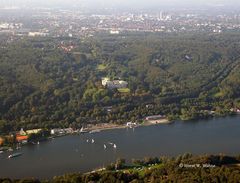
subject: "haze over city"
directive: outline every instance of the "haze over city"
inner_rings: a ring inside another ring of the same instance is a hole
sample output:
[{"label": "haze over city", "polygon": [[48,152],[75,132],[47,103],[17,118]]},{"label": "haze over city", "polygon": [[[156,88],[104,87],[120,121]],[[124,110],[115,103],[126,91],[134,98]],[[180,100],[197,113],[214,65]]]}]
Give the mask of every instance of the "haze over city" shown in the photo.
[{"label": "haze over city", "polygon": [[0,6],[29,6],[52,7],[75,7],[98,8],[131,8],[129,9],[143,8],[172,7],[170,8],[187,7],[191,7],[212,6],[216,7],[227,6],[235,7],[240,5],[240,2],[237,0],[147,0],[149,1],[143,0],[66,0],[40,0],[42,1],[36,0],[1,0],[0,2]]}]

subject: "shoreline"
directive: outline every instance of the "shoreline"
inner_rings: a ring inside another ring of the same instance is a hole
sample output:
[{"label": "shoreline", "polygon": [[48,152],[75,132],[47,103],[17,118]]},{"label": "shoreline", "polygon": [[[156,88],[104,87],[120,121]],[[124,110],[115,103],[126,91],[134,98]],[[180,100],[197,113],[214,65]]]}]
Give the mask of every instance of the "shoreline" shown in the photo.
[{"label": "shoreline", "polygon": [[[169,119],[164,119],[160,120],[152,122],[146,121],[140,124],[128,126],[127,125],[123,125],[109,124],[104,123],[97,125],[94,126],[87,129],[88,133],[92,131],[98,131],[99,129],[99,132],[107,130],[122,129],[129,128],[133,128],[149,126],[157,125],[162,124],[170,124],[174,122],[172,121],[167,120]],[[103,126],[98,126],[101,125]]]}]

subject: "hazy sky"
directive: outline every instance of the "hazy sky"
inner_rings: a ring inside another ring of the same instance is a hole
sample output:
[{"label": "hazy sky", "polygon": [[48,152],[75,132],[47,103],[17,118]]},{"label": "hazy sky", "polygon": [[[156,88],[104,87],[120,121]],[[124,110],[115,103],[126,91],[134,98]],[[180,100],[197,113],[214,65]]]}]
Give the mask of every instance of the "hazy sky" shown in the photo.
[{"label": "hazy sky", "polygon": [[130,8],[139,7],[153,7],[170,6],[174,7],[175,6],[200,6],[204,5],[211,6],[218,5],[218,6],[222,5],[229,6],[239,6],[240,4],[240,0],[0,0],[0,6],[18,6],[23,5],[46,6],[74,6],[72,5],[91,7],[132,7]]}]

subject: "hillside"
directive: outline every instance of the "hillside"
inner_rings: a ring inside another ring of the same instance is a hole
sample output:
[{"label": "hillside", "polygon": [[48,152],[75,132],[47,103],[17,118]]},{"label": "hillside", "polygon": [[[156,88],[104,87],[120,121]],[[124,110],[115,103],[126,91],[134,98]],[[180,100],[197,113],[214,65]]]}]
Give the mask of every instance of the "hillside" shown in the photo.
[{"label": "hillside", "polygon": [[[64,127],[69,125],[79,127],[83,124],[104,122],[121,123],[131,120],[139,121],[147,115],[160,114],[166,115],[171,119],[193,119],[207,117],[206,110],[215,110],[217,114],[222,115],[230,113],[229,109],[240,107],[239,79],[240,55],[239,34],[191,35],[169,35],[161,36],[156,34],[130,35],[118,36],[101,35],[83,40],[58,38],[45,39],[41,38],[31,38],[18,39],[11,42],[1,41],[0,48],[0,133],[7,133],[13,130],[18,130],[22,127],[29,129],[40,127]],[[101,85],[101,80],[104,76],[113,79],[121,79],[128,82],[128,88],[119,90],[106,88]],[[112,106],[112,111],[108,112],[104,107]],[[146,104],[151,104],[152,108],[146,108]]]}]

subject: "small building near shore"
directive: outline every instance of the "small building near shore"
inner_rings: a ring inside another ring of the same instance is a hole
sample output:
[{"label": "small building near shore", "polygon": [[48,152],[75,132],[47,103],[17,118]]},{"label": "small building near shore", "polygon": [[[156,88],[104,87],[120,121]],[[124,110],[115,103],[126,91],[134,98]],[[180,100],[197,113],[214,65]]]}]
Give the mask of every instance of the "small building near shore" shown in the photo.
[{"label": "small building near shore", "polygon": [[16,138],[17,142],[22,143],[29,141],[28,140],[28,136],[27,135],[21,136],[23,135],[17,135]]},{"label": "small building near shore", "polygon": [[0,146],[2,146],[4,142],[4,140],[1,136],[0,138]]},{"label": "small building near shore", "polygon": [[55,128],[57,129],[51,129],[51,133],[50,131],[51,135],[53,135],[64,134],[64,130],[59,128]]},{"label": "small building near shore", "polygon": [[145,118],[147,121],[154,120],[163,119],[166,117],[162,115],[152,115],[154,116],[149,116]]},{"label": "small building near shore", "polygon": [[133,122],[127,122],[126,125],[128,127],[136,126],[137,124]]},{"label": "small building near shore", "polygon": [[154,116],[149,116],[145,118],[146,121],[153,124],[164,123],[168,123],[169,122],[167,118],[165,117],[167,116],[161,115],[152,115]]},{"label": "small building near shore", "polygon": [[41,129],[34,129],[30,130],[28,130],[25,132],[29,135],[30,134],[36,134],[40,132],[41,131],[43,130]]},{"label": "small building near shore", "polygon": [[74,132],[75,131],[71,128],[66,128],[64,129],[65,133],[69,134]]},{"label": "small building near shore", "polygon": [[59,129],[61,128],[57,128],[55,129],[51,129],[51,133],[50,131],[51,135],[56,135],[69,134],[74,132],[75,131],[71,128]]},{"label": "small building near shore", "polygon": [[230,110],[231,112],[240,113],[240,109],[238,108],[231,108]]}]

